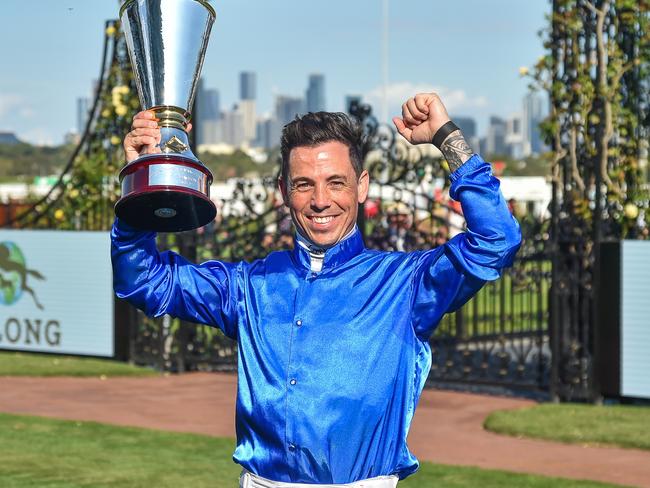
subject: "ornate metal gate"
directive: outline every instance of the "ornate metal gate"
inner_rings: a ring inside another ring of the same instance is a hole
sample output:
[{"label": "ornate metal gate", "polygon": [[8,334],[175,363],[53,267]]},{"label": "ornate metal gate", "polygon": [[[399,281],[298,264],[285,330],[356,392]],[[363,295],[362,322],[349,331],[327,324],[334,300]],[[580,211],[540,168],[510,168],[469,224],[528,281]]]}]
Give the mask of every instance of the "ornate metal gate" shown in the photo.
[{"label": "ornate metal gate", "polygon": [[[546,140],[552,144],[551,178],[554,196],[547,221],[530,214],[519,215],[524,239],[516,264],[499,280],[488,284],[459,311],[445,316],[431,341],[435,356],[429,381],[440,384],[487,385],[550,394],[556,398],[596,399],[599,385],[594,373],[594,351],[598,350],[596,293],[599,288],[600,243],[612,239],[649,237],[650,205],[647,156],[650,127],[650,81],[649,5],[647,1],[607,0],[552,0],[552,17],[545,41],[549,52],[535,67],[534,82],[551,95],[551,114],[543,125]],[[31,204],[9,209],[6,226],[106,230],[110,225],[119,188],[115,177],[122,162],[119,146],[138,104],[126,51],[117,21],[108,21],[98,92],[81,142],[49,193]],[[365,163],[372,181],[369,200],[360,213],[359,225],[370,248],[403,251],[439,246],[464,227],[457,205],[449,200],[445,164],[435,149],[408,146],[387,126],[378,124],[368,106],[352,105],[349,110],[366,128]],[[253,259],[292,245],[292,225],[275,189],[275,177],[238,181],[232,195],[222,203],[217,222],[194,233],[160,236],[159,247],[176,250],[194,261]],[[118,306],[118,321],[131,324],[128,356],[132,361],[170,371],[235,369],[237,346],[216,330],[166,317],[152,321],[121,302]]]},{"label": "ornate metal gate", "polygon": [[[522,220],[525,238],[516,266],[506,271],[502,279],[486,285],[475,298],[458,311],[445,317],[431,340],[435,358],[429,381],[436,383],[478,384],[540,392],[547,390],[550,367],[548,312],[551,265],[545,250],[545,223],[530,217]],[[349,111],[364,125],[367,135],[365,162],[371,177],[370,198],[360,213],[359,224],[369,248],[400,251],[431,248],[442,244],[463,229],[464,222],[458,205],[449,199],[447,170],[439,152],[432,147],[413,147],[401,140],[392,128],[377,123],[368,106],[353,105]],[[223,203],[218,222],[196,233],[160,236],[159,247],[176,249],[191,260],[218,259],[233,260],[258,258],[273,250],[291,247],[293,233],[289,217],[281,203],[274,178],[239,181],[232,197]],[[139,316],[133,335],[133,359],[137,362],[177,371],[234,369],[236,364],[236,345],[215,330],[167,318],[154,320]]]}]

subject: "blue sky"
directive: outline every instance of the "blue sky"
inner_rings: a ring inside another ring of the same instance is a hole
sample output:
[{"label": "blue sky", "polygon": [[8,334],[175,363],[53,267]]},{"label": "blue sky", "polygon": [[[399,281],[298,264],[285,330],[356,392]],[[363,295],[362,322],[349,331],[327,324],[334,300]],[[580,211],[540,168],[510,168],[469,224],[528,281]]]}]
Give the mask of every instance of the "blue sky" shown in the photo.
[{"label": "blue sky", "polygon": [[[345,94],[359,94],[378,104],[382,83],[381,46],[382,0],[212,0],[218,15],[212,33],[203,71],[206,86],[219,89],[223,108],[230,108],[238,96],[238,73],[243,70],[256,71],[258,78],[258,113],[271,112],[274,94],[303,95],[309,73],[320,72],[326,75],[326,97],[329,110],[342,110]],[[389,0],[389,111],[396,112],[404,98],[418,91],[438,90],[452,114],[475,117],[483,133],[489,114],[506,116],[521,110],[521,100],[527,91],[527,81],[518,75],[519,66],[532,66],[544,50],[536,32],[545,26],[545,16],[550,9],[550,0]],[[98,76],[105,20],[117,17],[118,0],[2,0],[0,41],[0,131],[12,131],[31,143],[59,144],[65,133],[76,126],[75,101],[78,96],[89,96],[93,80]]]}]

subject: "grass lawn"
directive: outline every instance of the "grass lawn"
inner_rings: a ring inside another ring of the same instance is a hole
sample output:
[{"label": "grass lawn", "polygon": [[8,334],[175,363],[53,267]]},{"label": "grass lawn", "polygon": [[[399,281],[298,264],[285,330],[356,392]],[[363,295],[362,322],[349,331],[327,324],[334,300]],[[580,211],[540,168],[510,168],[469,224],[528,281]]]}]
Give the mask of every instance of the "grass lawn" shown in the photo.
[{"label": "grass lawn", "polygon": [[[190,434],[171,433],[144,429],[117,427],[94,423],[55,420],[41,418],[0,414],[0,485],[4,488],[43,487],[53,488],[98,487],[138,487],[145,488],[186,487],[236,487],[240,469],[231,460],[234,440]],[[405,488],[444,487],[454,488],[461,487],[501,488],[505,487],[556,488],[610,487],[615,485],[516,474],[487,470],[436,465],[423,463],[421,470],[400,485]]]},{"label": "grass lawn", "polygon": [[491,414],[485,421],[485,427],[489,430],[509,435],[533,437],[572,443],[617,446],[650,450],[650,407],[615,405],[617,406],[600,406],[577,404],[542,404],[535,407],[512,411],[502,411]]},{"label": "grass lawn", "polygon": [[[485,335],[531,332],[547,332],[548,311],[551,263],[547,261],[518,263],[513,268],[507,269],[499,280],[489,282],[466,304],[456,313],[445,316],[436,331],[437,337],[452,336],[466,338]],[[456,330],[456,316],[462,314],[463,332]]]},{"label": "grass lawn", "polygon": [[62,376],[95,377],[103,375],[107,377],[124,376],[150,376],[160,374],[151,369],[133,366],[122,362],[101,359],[85,358],[16,352],[0,352],[0,376]]}]

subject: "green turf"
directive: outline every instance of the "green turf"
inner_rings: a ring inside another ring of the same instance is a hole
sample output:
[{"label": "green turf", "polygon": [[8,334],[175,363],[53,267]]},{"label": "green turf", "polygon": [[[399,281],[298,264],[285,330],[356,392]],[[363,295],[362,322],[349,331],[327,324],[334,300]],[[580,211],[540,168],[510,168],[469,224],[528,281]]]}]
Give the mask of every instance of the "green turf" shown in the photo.
[{"label": "green turf", "polygon": [[617,446],[650,450],[650,407],[613,405],[601,406],[578,404],[543,404],[534,407],[513,411],[494,412],[485,420],[485,428],[496,432],[516,436],[526,436],[572,443]]},{"label": "green turf", "polygon": [[[169,488],[186,487],[236,487],[240,468],[231,461],[235,441],[198,435],[173,433],[143,429],[118,427],[86,422],[79,422],[0,414],[0,487],[7,488],[44,487],[49,488],[114,487]],[[444,487],[501,488],[505,487],[558,488],[610,487],[614,485],[549,478],[478,469],[435,465],[423,463],[421,470],[398,486],[407,488]]]},{"label": "green turf", "polygon": [[[507,269],[499,280],[487,283],[475,296],[456,313],[445,316],[436,331],[438,337],[450,336],[462,338],[467,338],[485,335],[506,335],[512,333],[543,333],[547,331],[551,263],[547,261],[518,263],[515,268]],[[462,330],[458,330],[457,315],[461,315]]]},{"label": "green turf", "polygon": [[0,352],[0,376],[64,376],[93,377],[104,376],[108,377],[121,376],[148,376],[160,374],[151,369],[133,366],[122,362],[100,359],[74,357],[11,352]]}]

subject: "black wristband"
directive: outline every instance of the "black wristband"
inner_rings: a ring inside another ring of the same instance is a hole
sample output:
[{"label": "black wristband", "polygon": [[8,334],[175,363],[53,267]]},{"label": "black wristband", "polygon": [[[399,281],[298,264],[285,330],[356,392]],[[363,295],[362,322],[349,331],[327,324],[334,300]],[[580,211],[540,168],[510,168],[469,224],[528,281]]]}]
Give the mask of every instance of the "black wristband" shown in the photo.
[{"label": "black wristband", "polygon": [[439,149],[446,138],[452,133],[457,130],[460,130],[458,126],[457,126],[451,121],[446,122],[443,126],[439,128],[433,137],[432,141],[433,145]]}]

